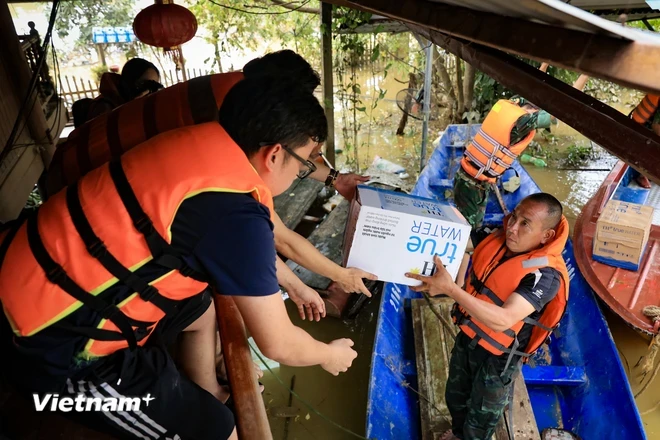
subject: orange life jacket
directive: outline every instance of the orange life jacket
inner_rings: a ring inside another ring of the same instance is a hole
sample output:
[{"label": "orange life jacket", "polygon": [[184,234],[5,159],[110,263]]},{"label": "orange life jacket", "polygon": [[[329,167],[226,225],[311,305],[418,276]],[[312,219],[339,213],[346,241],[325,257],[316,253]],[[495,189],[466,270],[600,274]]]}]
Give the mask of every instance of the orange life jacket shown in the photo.
[{"label": "orange life jacket", "polygon": [[89,121],[72,132],[66,141],[59,145],[55,152],[45,180],[45,191],[48,198],[90,171],[149,139],[161,133],[178,128],[217,120],[219,108],[229,90],[238,82],[244,78],[241,72],[224,73],[199,77],[183,82],[129,102]]},{"label": "orange life jacket", "polygon": [[[506,218],[504,228],[490,235],[477,246],[473,255],[472,268],[466,284],[466,291],[481,300],[500,306],[505,303],[518,286],[524,276],[542,267],[552,267],[561,274],[560,288],[557,294],[545,307],[538,321],[527,317],[501,333],[491,329],[477,319],[469,315],[463,307],[457,305],[453,312],[454,321],[469,338],[478,338],[478,344],[496,356],[507,352],[510,356],[518,355],[526,359],[540,347],[558,324],[564,313],[568,301],[569,275],[562,254],[569,232],[569,224],[563,216],[554,238],[539,249],[518,255],[501,262],[506,250],[505,242]],[[525,323],[534,325],[528,345],[518,350],[517,336]]]},{"label": "orange life jacket", "polygon": [[[249,193],[273,212],[272,195],[243,152],[216,121],[170,131],[153,138],[115,160],[93,171],[46,202],[26,221],[1,236],[0,297],[6,315],[16,335],[28,337],[50,326],[78,332],[90,337],[81,356],[87,358],[107,355],[121,349],[144,344],[155,326],[180,301],[202,292],[208,286],[204,279],[193,271],[171,247],[171,225],[183,200],[203,192]],[[97,311],[98,320],[83,329],[70,327],[65,317],[84,305]],[[150,261],[170,269],[164,276],[151,280],[140,279],[134,272]],[[120,281],[136,292],[126,298],[105,298],[103,292]]]},{"label": "orange life jacket", "polygon": [[494,183],[497,177],[509,168],[519,155],[525,150],[536,134],[534,129],[521,141],[514,145],[510,145],[510,139],[511,131],[518,119],[527,112],[517,105],[507,100],[499,100],[492,108],[483,122],[480,129],[467,147],[460,165],[467,174],[478,180]]},{"label": "orange life jacket", "polygon": [[660,95],[647,94],[642,100],[635,108],[632,112],[632,116],[633,120],[642,125],[649,123],[652,119],[660,104]]}]

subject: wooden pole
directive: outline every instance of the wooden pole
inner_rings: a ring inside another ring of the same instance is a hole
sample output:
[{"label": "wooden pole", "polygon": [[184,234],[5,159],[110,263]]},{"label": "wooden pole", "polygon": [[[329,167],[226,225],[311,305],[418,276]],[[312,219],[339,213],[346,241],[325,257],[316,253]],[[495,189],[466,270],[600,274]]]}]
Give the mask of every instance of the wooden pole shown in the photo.
[{"label": "wooden pole", "polygon": [[322,72],[323,102],[328,123],[328,137],[326,141],[326,151],[325,155],[330,163],[335,167],[335,142],[334,119],[333,82],[332,40],[331,26],[332,24],[332,5],[327,3],[321,3],[321,20],[322,38],[321,42],[322,52]]},{"label": "wooden pole", "polygon": [[272,440],[272,435],[268,421],[263,400],[259,388],[247,339],[246,331],[242,317],[232,297],[220,295],[214,292],[214,299],[216,314],[228,376],[231,386],[231,391],[235,404],[238,435],[241,440]]}]

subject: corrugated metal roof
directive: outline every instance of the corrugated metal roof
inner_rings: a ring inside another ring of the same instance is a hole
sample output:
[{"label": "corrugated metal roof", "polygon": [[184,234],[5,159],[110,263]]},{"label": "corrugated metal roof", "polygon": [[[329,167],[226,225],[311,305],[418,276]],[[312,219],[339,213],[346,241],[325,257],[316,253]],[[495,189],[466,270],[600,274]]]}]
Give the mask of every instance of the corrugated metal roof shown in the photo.
[{"label": "corrugated metal roof", "polygon": [[612,9],[626,8],[631,10],[646,9],[650,13],[654,12],[644,1],[635,1],[607,0],[599,2],[592,0],[576,0],[569,2],[557,0],[448,0],[430,0],[436,3],[440,3],[472,9],[504,16],[520,18],[542,23],[593,33],[607,34],[641,42],[660,42],[660,37],[650,32],[628,27],[591,13],[583,9],[597,9],[601,11],[612,11]]}]

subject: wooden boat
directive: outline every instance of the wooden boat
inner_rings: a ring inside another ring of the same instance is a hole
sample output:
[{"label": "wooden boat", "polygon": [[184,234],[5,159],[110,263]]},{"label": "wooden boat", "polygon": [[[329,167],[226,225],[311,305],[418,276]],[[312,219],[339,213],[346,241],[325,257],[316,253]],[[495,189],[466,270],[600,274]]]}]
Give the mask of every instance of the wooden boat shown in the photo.
[{"label": "wooden boat", "polygon": [[[609,329],[593,292],[575,264],[573,245],[570,239],[563,253],[571,277],[568,309],[559,326],[550,339],[523,368],[523,375],[538,431],[560,427],[584,439],[638,440],[647,438],[623,367]],[[381,439],[422,439],[420,423],[420,397],[410,388],[419,389],[410,301],[421,297],[403,285],[386,283],[380,307],[372,360],[366,424],[367,437]],[[413,194],[445,201],[469,135],[473,135],[480,126],[454,125],[448,127],[416,184]],[[516,192],[503,194],[504,203],[511,211],[523,197],[541,191],[527,172],[516,162],[513,166],[520,176],[521,186]],[[500,225],[504,216],[496,199],[492,194],[487,206],[486,224]]]},{"label": "wooden boat", "polygon": [[[644,307],[650,305],[660,305],[660,208],[660,186],[652,183],[650,189],[640,187],[635,181],[636,172],[620,160],[606,178],[597,192],[584,207],[575,224],[575,255],[578,266],[583,275],[594,291],[607,306],[628,324],[640,332],[651,335],[658,333],[660,322],[653,324],[652,320],[643,314]],[[607,265],[593,260],[592,252],[597,220],[609,200],[618,200],[652,206],[656,209],[647,246],[638,270],[634,271]]]}]

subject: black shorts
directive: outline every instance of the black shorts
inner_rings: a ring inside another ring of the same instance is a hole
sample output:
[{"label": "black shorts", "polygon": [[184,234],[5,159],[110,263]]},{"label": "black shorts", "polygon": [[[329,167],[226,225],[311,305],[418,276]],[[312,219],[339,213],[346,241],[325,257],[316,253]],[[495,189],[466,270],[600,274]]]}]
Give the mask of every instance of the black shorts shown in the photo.
[{"label": "black shorts", "polygon": [[87,398],[97,398],[106,403],[108,397],[117,398],[124,396],[141,398],[139,409],[109,411],[69,412],[64,414],[93,429],[110,434],[121,439],[158,439],[185,440],[190,439],[211,440],[227,439],[234,428],[234,417],[230,410],[209,393],[178,371],[166,347],[175,340],[178,334],[203,314],[212,304],[211,296],[208,291],[187,300],[180,308],[176,316],[162,320],[145,346],[133,352],[123,350],[112,355],[87,377],[67,381],[67,394],[74,398],[81,393]]}]

